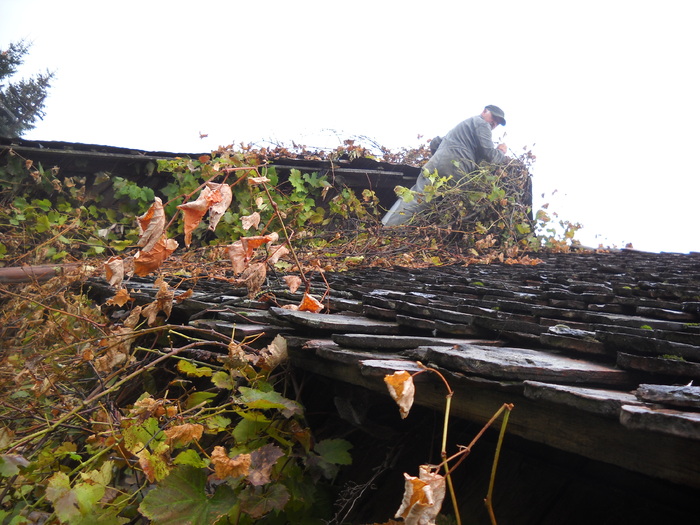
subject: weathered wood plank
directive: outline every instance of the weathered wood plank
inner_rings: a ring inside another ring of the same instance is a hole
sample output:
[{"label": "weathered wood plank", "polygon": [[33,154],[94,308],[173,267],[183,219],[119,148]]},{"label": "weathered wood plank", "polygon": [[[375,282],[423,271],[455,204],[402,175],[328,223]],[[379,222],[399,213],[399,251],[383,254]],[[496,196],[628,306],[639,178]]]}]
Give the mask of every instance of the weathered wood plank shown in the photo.
[{"label": "weathered wood plank", "polygon": [[618,352],[617,359],[618,366],[625,369],[679,377],[700,379],[700,363],[687,362],[685,361],[660,357],[647,357]]},{"label": "weathered wood plank", "polygon": [[448,347],[428,346],[427,359],[449,369],[491,377],[515,380],[531,380],[567,383],[583,383],[591,385],[631,385],[631,377],[624,371],[606,366],[542,351],[521,348],[505,347],[494,348],[467,344],[456,347]]},{"label": "weathered wood plank", "polygon": [[[533,441],[658,478],[700,489],[700,442],[669,435],[629,429],[613,419],[586,412],[573,410],[568,406],[528,399],[512,392],[496,389],[488,382],[454,380],[451,384],[455,392],[452,401],[452,416],[483,424],[505,403],[513,403],[515,407],[509,421],[508,432]],[[388,392],[381,376],[368,369],[363,373],[356,363],[331,362],[319,359],[310,353],[296,351],[289,354],[294,367],[329,378],[363,387],[388,396]],[[415,403],[440,411],[445,411],[445,386],[430,374],[420,374],[425,380],[416,383]],[[364,363],[367,368],[372,363]]]},{"label": "weathered wood plank", "polygon": [[269,311],[277,317],[292,324],[315,330],[320,330],[344,333],[350,332],[359,333],[367,333],[391,335],[395,335],[400,333],[400,329],[398,324],[390,322],[374,320],[359,316],[335,314],[319,314],[303,311],[297,311],[273,307]]},{"label": "weathered wood plank", "polygon": [[546,401],[565,405],[576,409],[617,419],[623,405],[642,404],[633,394],[616,390],[587,388],[574,386],[545,383],[534,381],[525,381],[524,395],[529,399]]},{"label": "weathered wood plank", "polygon": [[488,345],[501,346],[502,342],[498,341],[480,340],[470,340],[447,338],[414,336],[404,335],[359,334],[332,334],[331,339],[338,344],[347,348],[356,349],[370,349],[380,351],[390,351],[408,349],[414,349],[420,346],[429,345],[456,345],[464,343]]},{"label": "weathered wood plank", "polygon": [[651,431],[700,441],[700,412],[687,412],[669,409],[626,405],[622,407],[620,422],[625,426],[632,429]]},{"label": "weathered wood plank", "polygon": [[700,408],[700,387],[688,385],[680,386],[664,385],[640,384],[635,393],[638,398],[644,401],[682,407],[691,407]]}]

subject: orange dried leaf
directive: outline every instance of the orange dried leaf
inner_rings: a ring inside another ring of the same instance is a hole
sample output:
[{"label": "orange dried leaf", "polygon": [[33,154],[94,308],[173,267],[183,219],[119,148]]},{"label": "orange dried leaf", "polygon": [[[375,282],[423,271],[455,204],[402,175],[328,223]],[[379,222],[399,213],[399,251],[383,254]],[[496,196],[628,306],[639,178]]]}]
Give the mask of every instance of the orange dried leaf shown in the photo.
[{"label": "orange dried leaf", "polygon": [[190,246],[192,233],[199,224],[202,218],[211,207],[222,200],[221,192],[216,191],[212,191],[209,187],[205,187],[201,192],[198,198],[193,201],[176,206],[183,212],[184,220],[185,245]]},{"label": "orange dried leaf", "polygon": [[114,296],[107,300],[105,304],[110,305],[115,305],[120,307],[124,306],[128,302],[133,300],[133,299],[125,288],[120,288]]},{"label": "orange dried leaf", "polygon": [[384,380],[391,396],[399,406],[400,414],[402,419],[407,417],[414,401],[415,391],[415,387],[412,376],[406,371],[398,371],[393,374],[385,376]]},{"label": "orange dried leaf", "polygon": [[274,232],[264,236],[260,236],[242,237],[240,240],[246,253],[246,257],[251,257],[255,249],[265,244],[270,243],[277,241],[279,238],[278,233]]},{"label": "orange dried leaf", "polygon": [[323,308],[323,304],[319,301],[307,293],[305,293],[299,306],[299,311],[307,311],[315,313],[319,313]]},{"label": "orange dried leaf", "polygon": [[232,192],[230,186],[226,184],[219,184],[207,182],[207,187],[211,189],[214,192],[219,194],[220,200],[212,205],[209,210],[209,230],[214,231],[216,228],[221,218],[229,207],[232,201]]},{"label": "orange dried leaf", "polygon": [[139,242],[136,244],[144,250],[141,251],[150,252],[159,241],[163,235],[166,222],[162,201],[159,197],[155,197],[154,202],[142,216],[137,217],[139,228]]},{"label": "orange dried leaf", "polygon": [[162,237],[149,252],[139,251],[134,257],[134,273],[139,276],[143,277],[157,270],[170,254],[179,246],[176,240]]},{"label": "orange dried leaf", "polygon": [[174,297],[175,302],[180,303],[186,299],[190,298],[193,294],[193,289],[190,289]]},{"label": "orange dried leaf", "polygon": [[174,426],[164,431],[171,445],[186,445],[194,441],[199,441],[202,436],[204,428],[202,424],[196,424],[187,423],[175,426]]},{"label": "orange dried leaf", "polygon": [[231,477],[247,476],[250,470],[251,458],[250,454],[240,454],[233,458],[229,457],[224,447],[220,446],[215,446],[211,456],[211,461],[214,468],[214,476],[218,479],[222,480]]}]

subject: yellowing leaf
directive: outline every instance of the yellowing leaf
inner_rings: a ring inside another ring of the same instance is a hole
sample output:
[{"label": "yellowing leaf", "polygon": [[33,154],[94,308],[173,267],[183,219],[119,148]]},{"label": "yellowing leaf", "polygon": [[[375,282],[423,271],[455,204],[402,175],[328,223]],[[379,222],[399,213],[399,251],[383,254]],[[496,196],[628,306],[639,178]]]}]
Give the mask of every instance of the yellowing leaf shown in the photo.
[{"label": "yellowing leaf", "polygon": [[278,241],[279,235],[275,232],[264,236],[260,236],[242,237],[240,240],[245,251],[247,257],[251,257],[255,249],[267,243]]},{"label": "yellowing leaf", "polygon": [[398,371],[393,374],[385,376],[384,380],[391,396],[397,403],[399,407],[401,418],[403,419],[407,417],[414,401],[415,387],[411,374],[406,371]]},{"label": "yellowing leaf", "polygon": [[155,197],[154,202],[144,215],[137,217],[139,228],[139,239],[137,246],[142,247],[142,251],[147,252],[151,251],[155,245],[159,242],[163,234],[165,226],[165,214],[161,198]]},{"label": "yellowing leaf", "polygon": [[178,371],[187,375],[191,377],[211,377],[213,373],[212,369],[208,367],[198,367],[189,361],[185,360],[179,360],[177,366]]},{"label": "yellowing leaf", "polygon": [[234,458],[230,458],[227,453],[225,448],[221,446],[215,446],[211,456],[211,460],[214,467],[214,476],[218,479],[222,480],[231,477],[237,477],[249,475],[251,462],[251,454],[239,454]]}]

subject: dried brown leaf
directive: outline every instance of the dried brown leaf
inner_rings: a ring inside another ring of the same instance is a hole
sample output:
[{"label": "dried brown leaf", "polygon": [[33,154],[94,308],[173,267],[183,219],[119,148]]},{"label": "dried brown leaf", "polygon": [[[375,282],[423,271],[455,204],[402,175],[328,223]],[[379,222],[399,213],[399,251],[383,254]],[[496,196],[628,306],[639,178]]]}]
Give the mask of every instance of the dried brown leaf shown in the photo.
[{"label": "dried brown leaf", "polygon": [[176,250],[178,246],[178,242],[173,239],[168,239],[162,236],[158,243],[155,244],[151,251],[139,251],[134,257],[134,273],[139,276],[143,277],[157,270],[172,252]]},{"label": "dried brown leaf", "polygon": [[229,207],[232,201],[232,192],[230,186],[223,183],[219,184],[207,182],[207,187],[213,191],[218,192],[220,196],[220,200],[211,206],[209,210],[209,224],[208,229],[214,232],[221,218]]},{"label": "dried brown leaf", "polygon": [[231,477],[237,477],[249,475],[251,462],[251,454],[239,454],[234,458],[230,458],[224,447],[220,446],[215,446],[211,456],[211,461],[214,468],[214,477],[221,480]]},{"label": "dried brown leaf", "polygon": [[133,301],[133,299],[125,288],[120,288],[114,296],[107,300],[105,304],[110,305],[115,305],[121,307],[125,305],[128,301]]},{"label": "dried brown leaf", "polygon": [[294,275],[288,275],[283,277],[289,289],[294,294],[302,283],[301,277]]},{"label": "dried brown leaf", "polygon": [[384,376],[384,380],[391,396],[399,406],[400,414],[402,419],[407,417],[414,401],[415,387],[411,374],[406,371],[398,371],[393,374]]},{"label": "dried brown leaf", "polygon": [[261,218],[260,214],[256,211],[249,215],[241,217],[241,223],[244,230],[248,230],[251,228],[257,229],[259,225]]},{"label": "dried brown leaf", "polygon": [[124,264],[122,258],[117,256],[112,256],[104,263],[105,273],[105,278],[110,286],[119,287],[123,281],[124,275]]},{"label": "dried brown leaf", "polygon": [[137,246],[141,247],[143,252],[148,252],[152,250],[154,246],[158,243],[163,235],[166,222],[165,218],[165,214],[162,201],[159,197],[155,197],[154,202],[142,216],[137,217],[139,228],[139,239]]},{"label": "dried brown leaf", "polygon": [[171,445],[186,445],[194,441],[199,441],[202,436],[204,428],[202,424],[198,424],[185,423],[180,425],[174,426],[167,429],[164,432]]}]

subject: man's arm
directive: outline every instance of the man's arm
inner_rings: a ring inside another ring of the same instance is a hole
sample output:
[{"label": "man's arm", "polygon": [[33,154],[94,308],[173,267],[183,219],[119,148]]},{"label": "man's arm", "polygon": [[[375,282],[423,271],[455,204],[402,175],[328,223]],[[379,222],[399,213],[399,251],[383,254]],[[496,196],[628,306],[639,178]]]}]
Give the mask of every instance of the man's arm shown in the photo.
[{"label": "man's arm", "polygon": [[491,164],[502,164],[505,160],[505,152],[506,148],[505,144],[500,144],[497,148],[494,147],[491,129],[488,123],[482,120],[478,122],[476,128],[479,152],[480,153],[479,157]]}]

